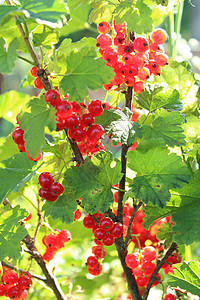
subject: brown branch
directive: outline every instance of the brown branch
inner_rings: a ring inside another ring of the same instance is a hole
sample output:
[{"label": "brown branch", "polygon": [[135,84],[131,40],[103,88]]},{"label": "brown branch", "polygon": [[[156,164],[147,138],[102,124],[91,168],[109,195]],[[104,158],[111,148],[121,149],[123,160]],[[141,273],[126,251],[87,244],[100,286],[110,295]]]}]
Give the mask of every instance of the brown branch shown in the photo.
[{"label": "brown branch", "polygon": [[131,295],[134,300],[142,300],[139,291],[136,281],[131,269],[127,267],[125,260],[125,258],[127,254],[127,250],[126,250],[124,242],[123,237],[121,237],[115,240],[115,244],[118,254],[125,276],[128,286],[129,292],[130,290]]},{"label": "brown branch", "polygon": [[[21,272],[25,272],[25,271],[12,265],[12,264],[7,263],[3,261],[1,262],[2,266],[9,268],[9,269]],[[31,276],[31,277],[44,282],[45,283],[47,283],[47,279],[44,277],[37,275],[33,274],[29,272]]]},{"label": "brown branch", "polygon": [[131,219],[130,219],[127,231],[127,234],[125,240],[125,247],[127,248],[129,241],[131,237],[131,229],[132,225],[135,215],[138,210],[142,205],[144,203],[140,202],[139,203],[139,204],[135,206],[133,212],[131,216]]},{"label": "brown branch", "polygon": [[58,300],[66,300],[66,298],[59,284],[58,283],[56,278],[48,268],[46,264],[41,255],[37,249],[34,244],[34,239],[31,238],[30,235],[28,235],[22,240],[26,245],[26,246],[30,252],[29,252],[34,260],[35,260],[40,267],[42,271],[46,278],[46,283],[53,291],[57,299]]},{"label": "brown branch", "polygon": [[[123,144],[122,146],[121,153],[121,172],[123,175],[123,176],[119,183],[119,189],[124,190],[125,190],[126,174],[126,155],[129,147],[128,146]],[[123,200],[125,192],[119,190],[118,197],[118,211],[117,213],[118,221],[123,224],[124,209],[123,204]],[[132,97],[133,88],[129,86],[125,94],[125,100],[126,98],[125,106],[130,109],[131,109]]]},{"label": "brown branch", "polygon": [[74,154],[75,155],[75,159],[77,163],[81,163],[84,162],[83,156],[82,155],[78,147],[77,143],[69,138],[68,134],[68,130],[66,128],[64,129],[67,137],[69,141]]},{"label": "brown branch", "polygon": [[177,248],[178,246],[177,244],[173,242],[163,258],[161,260],[156,267],[150,279],[146,289],[145,290],[143,298],[143,300],[147,300],[148,295],[152,285],[156,279],[157,274],[161,268],[167,260],[171,255]]}]

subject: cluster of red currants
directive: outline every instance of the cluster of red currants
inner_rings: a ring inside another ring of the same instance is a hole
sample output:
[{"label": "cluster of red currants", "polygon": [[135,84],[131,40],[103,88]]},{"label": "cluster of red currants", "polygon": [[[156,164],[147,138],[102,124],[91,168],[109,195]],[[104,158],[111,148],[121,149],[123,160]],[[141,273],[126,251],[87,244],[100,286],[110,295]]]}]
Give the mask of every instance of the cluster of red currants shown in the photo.
[{"label": "cluster of red currants", "polygon": [[128,30],[127,23],[119,24],[114,23],[113,28],[114,35],[113,38],[108,34],[112,26],[107,22],[100,22],[97,29],[100,34],[97,38],[96,43],[97,47],[99,47],[99,52],[102,56],[102,59],[106,61],[108,66],[112,67],[115,73],[115,76],[109,84],[103,86],[107,90],[118,87],[123,83],[129,86],[133,86],[134,91],[139,94],[144,90],[144,82],[150,78],[151,74],[156,75],[160,75],[162,71],[162,67],[167,64],[168,58],[161,46],[167,39],[167,33],[162,29],[158,29],[152,32],[151,37],[146,38],[140,37],[135,38],[133,33],[128,36]]},{"label": "cluster of red currants", "polygon": [[58,182],[55,182],[53,177],[51,173],[47,172],[44,172],[40,174],[39,179],[39,183],[41,186],[39,193],[40,197],[50,202],[51,202],[55,201],[58,197],[58,196],[62,194],[64,190],[64,188],[62,184]]},{"label": "cluster of red currants", "polygon": [[[12,135],[14,141],[17,145],[19,150],[22,152],[27,152],[28,156],[28,158],[32,161],[37,161],[41,159],[42,155],[41,151],[35,159],[34,159],[29,155],[28,151],[26,151],[25,147],[24,134],[24,130],[22,130],[18,125],[13,132]],[[17,123],[19,123],[18,119],[18,115],[17,118]]]},{"label": "cluster of red currants", "polygon": [[[154,247],[150,246],[146,246],[141,250],[141,254],[139,251],[126,255],[125,260],[127,266],[132,269],[132,272],[134,275],[141,294],[143,294],[144,290],[146,287],[148,283],[150,278],[156,267],[155,263],[152,262],[157,258],[157,253]],[[157,277],[152,286],[156,286],[161,278],[160,274],[158,273],[156,277]]]},{"label": "cluster of red currants", "polygon": [[47,247],[45,252],[43,255],[43,259],[48,262],[52,260],[59,249],[65,247],[65,243],[69,242],[71,239],[71,235],[70,231],[66,230],[61,230],[61,231],[57,229],[55,232],[48,235],[44,236],[43,241],[42,239],[44,245]]},{"label": "cluster of red currants", "polygon": [[30,273],[26,272],[22,272],[18,278],[18,274],[10,269],[6,268],[3,267],[3,274],[1,278],[0,291],[0,296],[5,296],[10,298],[11,299],[24,299],[26,298],[28,294],[27,290],[31,287],[32,283],[32,281]]},{"label": "cluster of red currants", "polygon": [[[79,143],[79,148],[82,154],[85,155],[89,153],[93,154],[101,150],[106,150],[103,144],[99,142],[104,133],[104,128],[99,124],[94,124],[95,120],[95,117],[99,116],[103,113],[104,109],[100,100],[94,100],[90,102],[88,106],[81,102],[80,105],[74,101],[61,100],[60,95],[55,89],[51,89],[46,92],[45,97],[45,101],[56,108],[57,124],[57,131],[67,129],[69,138]],[[69,94],[64,97],[68,98]]]},{"label": "cluster of red currants", "polygon": [[30,72],[33,77],[36,77],[34,81],[34,83],[35,87],[39,89],[43,89],[44,87],[40,79],[37,74],[38,74],[38,70],[36,66],[35,66],[31,68]]},{"label": "cluster of red currants", "polygon": [[103,246],[110,246],[114,243],[116,238],[118,238],[122,235],[123,231],[123,226],[121,223],[115,222],[115,223],[108,217],[104,217],[104,215],[97,212],[97,213],[93,215],[98,221],[99,225],[89,214],[83,218],[83,224],[85,228],[92,229],[92,231],[94,235],[94,242],[95,242],[97,246],[94,246],[92,249],[94,256],[89,256],[87,260],[87,264],[89,273],[93,275],[98,275],[100,274],[102,270],[102,266],[99,262],[99,258],[104,258],[106,254],[106,252]]}]

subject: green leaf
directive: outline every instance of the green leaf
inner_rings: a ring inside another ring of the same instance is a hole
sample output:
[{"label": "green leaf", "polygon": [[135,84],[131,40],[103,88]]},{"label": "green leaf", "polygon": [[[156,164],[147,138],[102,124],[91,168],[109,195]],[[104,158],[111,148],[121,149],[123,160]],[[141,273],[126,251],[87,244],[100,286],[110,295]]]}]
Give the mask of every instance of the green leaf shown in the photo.
[{"label": "green leaf", "polygon": [[69,7],[70,10],[73,10],[79,7],[80,5],[89,3],[93,0],[68,0],[67,3]]},{"label": "green leaf", "polygon": [[0,215],[0,249],[1,247],[0,256],[0,260],[2,260],[7,257],[8,257],[15,260],[19,259],[21,255],[21,247],[20,243],[21,241],[28,233],[24,226],[21,226],[20,221],[29,215],[25,209],[20,209],[20,206],[17,206],[10,210]]},{"label": "green leaf", "polygon": [[[0,96],[0,117],[2,117],[7,120],[13,123],[16,123],[16,117],[20,110],[30,98],[30,96],[26,94],[21,93],[13,90],[10,91],[5,93],[1,95]],[[14,98],[14,102],[13,100]]]},{"label": "green leaf", "polygon": [[6,160],[1,161],[0,176],[0,204],[11,192],[16,191],[18,191],[25,183],[26,182],[30,180],[35,173],[33,169],[36,163],[29,160],[27,154],[28,153],[19,153],[21,154],[16,154]]},{"label": "green leaf", "polygon": [[150,7],[145,4],[144,1],[140,0],[136,1],[135,0],[129,1],[130,0],[125,0],[120,2],[121,3],[117,5],[115,12],[115,19],[116,23],[121,23],[126,22],[128,23],[128,27],[130,31],[134,31],[139,34],[148,33],[152,31],[152,27],[153,21],[151,17],[151,15],[152,11]]},{"label": "green leaf", "polygon": [[112,138],[111,136],[112,141],[113,141],[128,145],[132,145],[135,140],[136,137],[140,136],[140,125],[137,123],[131,122],[129,119],[129,113],[132,111],[127,112],[127,109],[122,111],[118,110],[109,111],[105,110],[102,116],[96,118],[95,121],[96,122],[100,124],[104,127],[105,132],[107,135],[112,134]]},{"label": "green leaf", "polygon": [[[121,117],[121,111],[116,109],[111,109],[107,110],[104,110],[102,115],[98,116],[99,117],[95,117],[95,123],[100,124],[103,126],[105,130],[107,130],[107,127],[109,127],[111,123],[120,119]],[[106,131],[106,133],[107,134],[109,134],[110,133]]]},{"label": "green leaf", "polygon": [[172,225],[169,223],[163,223],[162,222],[161,227],[158,231],[156,235],[157,239],[162,240],[164,240],[164,244],[165,248],[169,248],[172,243],[173,239]]},{"label": "green leaf", "polygon": [[171,210],[172,220],[175,224],[173,227],[173,232],[175,232],[174,239],[178,244],[184,244],[189,245],[196,241],[200,241],[199,231],[200,223],[200,217],[199,219],[200,211],[200,197],[199,193],[200,179],[200,171],[198,170],[194,176],[190,181],[189,184],[185,184],[182,188],[175,193],[175,191],[172,195],[172,203],[176,203],[176,207],[172,207]]},{"label": "green leaf", "polygon": [[25,143],[25,147],[29,154],[32,158],[36,158],[42,147],[45,143],[45,126],[48,126],[51,131],[56,129],[56,121],[55,112],[56,112],[54,107],[49,107],[45,101],[43,96],[40,98],[34,98],[29,101],[27,105],[27,111],[20,113],[19,119],[19,123],[20,127],[25,131],[24,136]]},{"label": "green leaf", "polygon": [[58,44],[58,34],[51,28],[44,25],[40,25],[32,32],[33,36],[33,40],[34,46],[38,46],[42,45],[42,46],[47,48],[51,48],[51,46],[56,44],[57,42]]},{"label": "green leaf", "polygon": [[158,138],[162,138],[169,147],[180,146],[186,145],[185,144],[185,137],[183,133],[184,131],[181,126],[185,118],[178,111],[170,112],[163,110],[165,109],[161,109],[156,111],[154,115],[152,116],[153,120],[149,127],[147,124],[142,127],[143,131],[143,137],[146,139]]},{"label": "green leaf", "polygon": [[88,96],[88,89],[95,90],[102,88],[102,84],[107,83],[113,78],[113,72],[111,68],[106,66],[106,62],[100,59],[96,59],[96,52],[94,48],[85,47],[77,52],[73,52],[68,56],[66,61],[68,69],[67,73],[65,75],[61,81],[60,86],[64,94],[69,92],[71,100],[79,101],[83,101],[84,98]]},{"label": "green leaf", "polygon": [[86,158],[85,163],[78,167],[74,167],[67,169],[64,176],[65,180],[65,185],[66,189],[72,193],[72,199],[78,199],[80,196],[82,199],[82,204],[87,212],[94,213],[98,211],[98,210],[102,213],[106,212],[114,200],[113,194],[111,190],[113,185],[118,183],[122,177],[121,170],[121,165],[119,160],[113,158],[112,153],[102,151],[91,158],[92,159]]},{"label": "green leaf", "polygon": [[9,135],[6,139],[4,143],[3,142],[2,144],[0,140],[0,158],[3,160],[4,160],[12,156],[18,152],[19,150],[16,143],[14,143],[12,136],[13,135]]},{"label": "green leaf", "polygon": [[2,25],[9,21],[13,17],[11,16],[16,16],[24,13],[22,12],[20,12],[16,6],[13,6],[1,4],[0,7],[0,24]]},{"label": "green leaf", "polygon": [[175,110],[179,110],[180,111],[183,107],[181,102],[179,98],[179,92],[175,89],[169,87],[169,88],[159,85],[145,84],[145,89],[141,94],[135,95],[137,102],[141,107],[146,109],[150,112],[152,112],[156,110],[156,109],[163,108],[169,111]]},{"label": "green leaf", "polygon": [[26,12],[26,18],[29,13],[29,19],[33,19],[37,21],[40,24],[46,24],[47,26],[54,27],[61,27],[61,24],[58,22],[62,20],[61,19],[62,15],[65,15],[67,12],[63,1],[59,0],[36,0],[32,1],[28,0],[20,0],[22,10],[27,10],[28,14]]},{"label": "green leaf", "polygon": [[170,199],[171,195],[169,190],[173,188],[174,189],[182,187],[183,183],[188,182],[190,178],[190,173],[186,166],[182,161],[181,157],[178,156],[174,153],[169,154],[167,147],[165,145],[163,140],[159,139],[155,140],[149,140],[141,143],[137,146],[136,151],[129,151],[127,156],[128,158],[128,167],[138,174],[136,176],[133,180],[133,183],[130,185],[134,195],[135,199],[142,199],[143,202],[146,203],[150,202],[163,208]]},{"label": "green leaf", "polygon": [[74,220],[74,213],[77,209],[77,205],[76,198],[73,191],[66,189],[64,185],[65,191],[64,189],[64,194],[59,197],[56,201],[52,202],[51,202],[46,201],[41,210],[45,212],[44,215],[46,217],[51,216],[54,220],[59,219],[64,223],[69,224],[71,224]]},{"label": "green leaf", "polygon": [[[88,19],[89,11],[91,10],[91,6],[86,4],[84,5],[77,6],[79,7],[73,10],[70,6],[70,19],[66,25],[65,25],[60,29],[59,30],[60,36],[64,36],[65,37],[74,32],[80,31],[83,30],[87,30],[90,28],[90,24],[88,23]],[[72,0],[73,3],[72,4],[74,3],[74,7],[76,3]]]},{"label": "green leaf", "polygon": [[[0,36],[4,38],[5,39],[8,46],[13,39],[13,37],[17,38],[18,42],[18,46],[17,49],[18,51],[22,51],[23,53],[27,53],[28,51],[27,47],[21,34],[14,20],[14,18],[13,18],[8,21],[10,22],[4,23],[6,24],[0,26]],[[33,22],[27,22],[27,26],[30,33],[38,24],[36,22],[32,21]],[[1,5],[0,7],[1,9]]]},{"label": "green leaf", "polygon": [[195,81],[195,76],[191,66],[189,62],[187,61],[179,62],[172,59],[169,59],[169,64],[163,67],[162,72],[160,76],[155,76],[155,82],[160,83],[166,82],[169,87],[174,88],[178,90],[180,94],[180,99],[183,103],[185,111],[186,110],[190,109],[197,105],[197,99],[195,96],[199,86],[195,85]]},{"label": "green leaf", "polygon": [[17,38],[14,38],[12,42],[9,45],[7,51],[6,48],[5,40],[1,37],[0,40],[0,72],[4,74],[8,74],[11,73],[15,66],[15,62],[16,62],[18,56],[16,51],[18,46],[18,42]]},{"label": "green leaf", "polygon": [[144,219],[143,224],[144,228],[149,229],[152,223],[154,223],[155,220],[164,218],[170,215],[171,213],[171,209],[173,209],[169,206],[164,207],[166,208],[160,208],[151,204],[152,203],[148,203],[145,207],[145,215],[146,215]]},{"label": "green leaf", "polygon": [[86,46],[87,47],[95,47],[96,43],[96,40],[92,38],[87,38],[85,37],[80,40],[80,41],[74,43],[73,44],[71,39],[67,38],[63,40],[59,48],[58,47],[57,56],[58,62],[63,62],[72,51],[74,51],[76,52]]},{"label": "green leaf", "polygon": [[200,298],[200,269],[197,263],[190,261],[189,263],[185,262],[181,264],[176,264],[176,269],[174,270],[174,274],[169,273],[167,278],[168,278],[167,282],[170,287],[177,288],[177,287],[186,291],[194,295],[198,295]]},{"label": "green leaf", "polygon": [[105,12],[108,5],[108,2],[103,0],[98,3],[95,3],[97,2],[91,4],[91,5],[93,9],[90,14],[89,18],[89,22],[92,23],[96,21],[99,17],[103,17],[102,16]]},{"label": "green leaf", "polygon": [[188,184],[184,184],[183,187],[175,192],[171,191],[171,200],[164,209],[160,209],[154,206],[148,204],[145,208],[145,212],[146,216],[144,220],[144,226],[147,227],[157,219],[165,217],[171,215],[174,225],[172,228],[172,232],[174,233],[173,238],[174,241],[181,245],[184,244],[189,245],[195,242],[199,242],[200,240],[199,232],[200,222],[199,216],[200,210],[200,198],[199,194],[200,178],[200,171],[198,170],[195,175],[191,179]]}]

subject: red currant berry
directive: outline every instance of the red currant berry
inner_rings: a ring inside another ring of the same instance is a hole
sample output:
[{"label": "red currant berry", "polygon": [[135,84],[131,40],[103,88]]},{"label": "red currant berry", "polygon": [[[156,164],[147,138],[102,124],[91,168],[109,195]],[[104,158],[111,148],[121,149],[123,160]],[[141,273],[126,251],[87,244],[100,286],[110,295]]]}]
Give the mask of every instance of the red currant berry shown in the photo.
[{"label": "red currant berry", "polygon": [[134,49],[136,52],[143,53],[147,51],[149,47],[149,43],[148,43],[147,39],[141,37],[137,37],[139,38],[136,38],[133,42]]},{"label": "red currant berry", "polygon": [[62,194],[64,190],[64,188],[62,184],[58,182],[54,182],[50,187],[50,191],[55,195],[58,196]]},{"label": "red currant berry", "polygon": [[53,259],[56,252],[57,251],[50,249],[52,248],[47,248],[45,253],[44,253],[42,257],[44,260],[49,262],[50,261]]},{"label": "red currant berry", "polygon": [[147,280],[148,280],[146,276],[138,276],[136,280],[138,287],[143,287],[147,284]]},{"label": "red currant berry", "polygon": [[143,275],[149,276],[154,272],[155,268],[155,264],[149,261],[147,261],[143,263],[142,266],[143,271]]},{"label": "red currant berry", "polygon": [[143,251],[141,252],[144,257],[145,260],[148,261],[152,261],[156,258],[157,254],[155,248],[151,246],[147,246],[141,250]]},{"label": "red currant berry", "polygon": [[57,112],[56,115],[60,118],[65,118],[71,115],[73,111],[73,107],[71,103],[69,101],[63,100],[64,101],[60,101],[56,107],[57,108]]},{"label": "red currant berry", "polygon": [[144,91],[144,85],[142,81],[138,81],[133,85],[134,91],[135,93],[140,94]]},{"label": "red currant berry", "polygon": [[170,293],[168,293],[167,295],[166,293],[164,300],[176,300],[176,296]]},{"label": "red currant berry", "polygon": [[31,68],[30,72],[32,76],[37,77],[38,70],[36,66],[35,66]]},{"label": "red currant berry", "polygon": [[13,286],[9,288],[8,291],[8,297],[11,299],[19,299],[22,294],[22,292],[23,292],[19,286]]},{"label": "red currant berry", "polygon": [[22,152],[27,152],[25,148],[24,144],[18,144],[17,146],[21,153]]},{"label": "red currant berry", "polygon": [[111,246],[114,242],[115,241],[114,237],[110,234],[106,234],[106,235],[102,240],[103,245],[107,246]]},{"label": "red currant berry", "polygon": [[72,103],[71,101],[72,108],[74,113],[79,114],[77,115],[81,116],[81,109],[79,105],[79,104],[74,101]]},{"label": "red currant berry", "polygon": [[28,295],[28,294],[27,290],[24,290],[21,295],[18,299],[20,300],[25,299]]},{"label": "red currant berry", "polygon": [[22,290],[30,288],[32,284],[32,280],[29,276],[25,275],[24,276],[20,276],[18,280],[18,285]]},{"label": "red currant berry", "polygon": [[92,141],[96,141],[100,139],[104,133],[104,131],[103,127],[99,124],[94,124],[90,126],[87,130],[87,136],[88,140]]},{"label": "red currant berry", "polygon": [[106,255],[106,250],[101,246],[93,246],[92,249],[93,254],[98,258],[104,258]]},{"label": "red currant berry", "polygon": [[89,214],[88,215],[84,217],[83,222],[83,224],[85,228],[90,229],[94,227],[96,223],[95,222],[91,217]]},{"label": "red currant berry", "polygon": [[16,144],[24,145],[25,142],[23,138],[24,133],[24,129],[23,131],[20,127],[16,127],[12,134],[13,139]]},{"label": "red currant berry", "polygon": [[58,197],[58,195],[54,195],[49,189],[45,188],[42,187],[39,191],[39,193],[40,197],[50,202],[51,202],[55,201]]},{"label": "red currant berry", "polygon": [[54,89],[50,89],[46,92],[45,96],[45,100],[48,104],[48,102],[53,106],[57,106],[55,105],[59,104],[60,100],[60,94]]},{"label": "red currant berry", "polygon": [[63,243],[67,243],[68,242],[72,239],[71,234],[72,233],[68,230],[65,229],[63,230],[58,234],[58,238],[62,240]]},{"label": "red currant berry", "polygon": [[100,49],[105,49],[110,47],[112,44],[112,37],[108,34],[101,34],[97,37],[96,42],[96,46],[102,48]]},{"label": "red currant berry", "polygon": [[74,221],[80,219],[82,215],[82,213],[78,208],[75,212],[74,217]]},{"label": "red currant berry", "polygon": [[112,219],[108,217],[105,217],[101,219],[99,224],[100,228],[105,229],[103,230],[110,231],[113,227],[113,223]]},{"label": "red currant berry", "polygon": [[54,182],[54,179],[51,173],[48,172],[44,172],[40,174],[39,179],[39,183],[41,186],[42,187],[47,188],[51,186]]},{"label": "red currant berry", "polygon": [[125,260],[125,261],[128,267],[134,269],[138,267],[140,263],[139,257],[139,253],[133,253],[126,255]]},{"label": "red currant berry", "polygon": [[87,259],[87,264],[89,268],[96,268],[97,267],[99,263],[97,257],[95,256],[89,256]]},{"label": "red currant berry", "polygon": [[100,240],[96,238],[95,237],[94,241],[96,245],[101,246],[104,244],[100,241],[102,240]]},{"label": "red currant berry", "polygon": [[[103,86],[105,90],[109,90],[112,89],[113,85],[112,81],[111,83],[107,84],[103,84]],[[105,107],[105,109],[106,109],[106,108]]]},{"label": "red currant berry", "polygon": [[95,119],[93,115],[90,113],[86,113],[88,114],[85,114],[81,117],[80,122],[80,124],[84,127],[86,127],[94,123]]},{"label": "red currant berry", "polygon": [[2,282],[6,285],[15,285],[13,284],[17,283],[18,279],[18,275],[13,271],[12,270],[8,270],[3,274],[2,278]]},{"label": "red currant berry", "polygon": [[104,22],[99,23],[97,27],[98,32],[102,34],[105,34],[109,32],[111,28],[111,26],[108,22],[102,21]]},{"label": "red currant berry", "polygon": [[79,125],[79,117],[73,112],[71,115],[65,118],[64,123],[65,128],[70,129]]},{"label": "red currant berry", "polygon": [[88,266],[88,272],[93,275],[96,276],[100,275],[102,271],[102,265],[100,264],[98,264],[96,268],[89,268]]},{"label": "red currant berry", "polygon": [[34,81],[34,83],[35,87],[39,89],[43,89],[44,87],[39,77],[36,77]]},{"label": "red currant berry", "polygon": [[101,228],[97,228],[94,232],[94,237],[100,240],[102,240],[106,235],[106,231],[105,230]]},{"label": "red currant berry", "polygon": [[73,128],[69,129],[68,134],[69,138],[75,140],[76,142],[80,142],[84,140],[86,137],[86,133],[87,135],[85,128],[81,125],[79,125]]},{"label": "red currant berry", "polygon": [[151,34],[151,38],[155,43],[159,44],[163,44],[167,39],[167,34],[165,30],[164,29],[160,29],[160,28],[156,30]]},{"label": "red currant berry", "polygon": [[89,111],[94,117],[99,116],[102,114],[104,109],[103,110],[102,102],[99,100],[94,100],[90,102],[88,106],[88,109]]},{"label": "red currant berry", "polygon": [[123,225],[121,223],[117,222],[116,221],[113,225],[113,227],[110,232],[111,236],[112,234],[114,238],[118,238],[121,237],[121,236],[123,232]]},{"label": "red currant berry", "polygon": [[6,287],[2,284],[0,284],[0,296],[4,296],[7,291]]},{"label": "red currant berry", "polygon": [[65,124],[65,119],[61,119],[57,118],[56,121],[57,119],[56,127],[56,131],[60,131],[62,130],[66,127]]},{"label": "red currant berry", "polygon": [[42,152],[40,152],[36,158],[32,158],[29,154],[28,152],[28,156],[29,160],[37,162],[35,161],[37,161],[41,159],[42,157]]}]

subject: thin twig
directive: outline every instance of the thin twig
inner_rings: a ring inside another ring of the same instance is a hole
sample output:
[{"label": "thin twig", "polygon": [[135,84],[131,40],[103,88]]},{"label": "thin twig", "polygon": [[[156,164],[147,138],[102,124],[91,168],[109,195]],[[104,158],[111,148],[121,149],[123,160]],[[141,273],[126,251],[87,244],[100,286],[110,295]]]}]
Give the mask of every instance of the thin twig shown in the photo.
[{"label": "thin twig", "polygon": [[38,222],[34,236],[34,242],[35,244],[36,237],[42,224],[43,218],[41,214],[40,206],[40,202],[39,198],[37,198],[38,206],[38,211],[37,209],[38,215]]},{"label": "thin twig", "polygon": [[[124,209],[123,202],[124,194],[125,194],[123,190],[125,190],[126,174],[126,155],[129,147],[127,145],[123,144],[122,146],[121,153],[121,172],[123,175],[123,176],[119,183],[118,203],[118,209],[117,213],[118,221],[123,224]],[[125,106],[130,109],[131,109],[132,101],[132,97],[133,89],[132,87],[128,87],[127,92],[126,90],[125,97],[126,101]]]},{"label": "thin twig", "polygon": [[156,267],[150,279],[146,289],[145,290],[143,298],[143,300],[146,300],[147,298],[152,285],[156,279],[156,277],[159,271],[164,264],[171,255],[177,248],[178,246],[177,244],[173,242],[163,258],[161,260]]},{"label": "thin twig", "polygon": [[137,206],[134,206],[133,212],[131,216],[131,219],[130,219],[127,231],[127,234],[125,240],[125,247],[127,248],[129,241],[131,237],[131,229],[134,218],[136,214],[136,213],[142,205],[144,203],[140,202],[139,203]]},{"label": "thin twig", "polygon": [[[3,261],[1,262],[2,266],[9,268],[9,269],[21,272],[26,272],[26,271],[16,267],[13,265],[9,263],[7,263]],[[34,278],[44,282],[45,283],[47,283],[47,279],[46,278],[39,275],[33,274],[29,272],[32,278]]]}]

